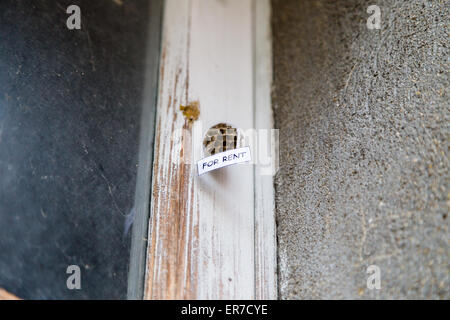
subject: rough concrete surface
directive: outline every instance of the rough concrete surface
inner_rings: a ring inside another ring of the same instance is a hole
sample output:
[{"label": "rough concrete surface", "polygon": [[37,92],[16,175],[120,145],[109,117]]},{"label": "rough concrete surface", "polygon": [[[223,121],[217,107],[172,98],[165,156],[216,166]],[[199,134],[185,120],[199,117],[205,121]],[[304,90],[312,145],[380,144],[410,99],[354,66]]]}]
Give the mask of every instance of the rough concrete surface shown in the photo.
[{"label": "rough concrete surface", "polygon": [[[448,41],[449,1],[325,0],[273,0],[272,24],[273,34],[274,84],[273,99],[276,128],[280,128],[280,169],[276,177],[276,196],[280,299],[343,299],[364,298],[397,299],[402,298],[449,299],[449,174]],[[367,7],[376,3],[381,9],[382,30],[370,30],[366,27]],[[381,290],[368,290],[366,267],[375,264],[381,270]]]}]

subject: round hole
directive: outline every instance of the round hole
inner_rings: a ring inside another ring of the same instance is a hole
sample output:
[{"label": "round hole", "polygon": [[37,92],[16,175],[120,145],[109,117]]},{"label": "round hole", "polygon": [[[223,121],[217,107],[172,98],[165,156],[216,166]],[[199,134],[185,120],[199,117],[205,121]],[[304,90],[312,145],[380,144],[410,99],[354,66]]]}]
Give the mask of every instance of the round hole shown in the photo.
[{"label": "round hole", "polygon": [[204,151],[206,156],[210,156],[215,154],[229,150],[236,149],[238,142],[238,134],[237,129],[230,125],[223,123],[219,123],[219,124],[212,126],[205,134],[203,142]]}]

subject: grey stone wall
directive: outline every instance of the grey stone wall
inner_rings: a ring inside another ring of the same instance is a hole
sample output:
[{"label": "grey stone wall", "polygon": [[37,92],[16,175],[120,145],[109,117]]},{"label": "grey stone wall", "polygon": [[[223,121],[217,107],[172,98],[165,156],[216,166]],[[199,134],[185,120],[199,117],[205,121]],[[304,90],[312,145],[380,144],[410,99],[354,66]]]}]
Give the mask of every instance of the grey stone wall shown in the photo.
[{"label": "grey stone wall", "polygon": [[[449,299],[449,176],[448,47],[449,1],[443,1],[279,0],[272,0],[272,16],[274,68],[274,84],[273,99],[276,128],[280,128],[280,169],[276,177],[276,197],[280,299],[418,298]],[[367,7],[376,3],[381,9],[382,30],[370,30],[366,27]],[[377,265],[381,272],[381,290],[369,290],[366,285],[367,277],[366,270],[369,265]]]}]

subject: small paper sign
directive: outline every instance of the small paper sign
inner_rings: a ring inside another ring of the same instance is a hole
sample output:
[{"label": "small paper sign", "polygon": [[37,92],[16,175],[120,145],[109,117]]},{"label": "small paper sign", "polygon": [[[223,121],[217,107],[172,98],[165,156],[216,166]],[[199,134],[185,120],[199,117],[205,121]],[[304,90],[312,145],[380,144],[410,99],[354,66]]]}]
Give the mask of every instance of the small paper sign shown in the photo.
[{"label": "small paper sign", "polygon": [[210,156],[201,160],[197,163],[198,169],[198,175],[201,175],[207,172],[211,171],[227,166],[240,163],[245,162],[251,161],[250,149],[248,146],[242,148],[234,149],[230,150]]}]

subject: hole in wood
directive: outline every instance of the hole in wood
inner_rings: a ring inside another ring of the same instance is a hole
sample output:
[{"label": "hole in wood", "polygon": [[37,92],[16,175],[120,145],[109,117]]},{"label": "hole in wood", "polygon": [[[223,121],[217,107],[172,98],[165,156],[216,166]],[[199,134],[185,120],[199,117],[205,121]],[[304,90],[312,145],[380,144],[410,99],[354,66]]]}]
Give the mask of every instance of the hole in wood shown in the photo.
[{"label": "hole in wood", "polygon": [[203,142],[205,156],[210,156],[222,152],[229,150],[236,149],[238,141],[238,136],[237,129],[230,125],[224,123],[220,123],[213,126],[206,132]]}]

